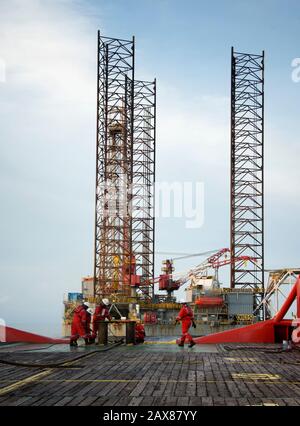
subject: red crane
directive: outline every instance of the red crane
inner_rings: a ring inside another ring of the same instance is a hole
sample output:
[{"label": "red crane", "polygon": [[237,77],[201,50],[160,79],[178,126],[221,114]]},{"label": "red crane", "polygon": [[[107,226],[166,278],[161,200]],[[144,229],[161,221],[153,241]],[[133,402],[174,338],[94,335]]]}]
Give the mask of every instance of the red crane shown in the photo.
[{"label": "red crane", "polygon": [[[147,281],[147,283],[152,285],[158,282],[160,291],[167,291],[169,298],[175,290],[177,290],[193,278],[203,276],[204,272],[211,268],[215,270],[215,276],[218,281],[218,272],[219,268],[228,265],[238,262],[256,261],[256,259],[246,256],[242,256],[232,259],[230,256],[230,248],[221,248],[223,249],[213,250],[195,254],[187,254],[174,258],[165,260],[163,263],[162,274],[158,277],[156,277],[152,280]],[[212,255],[206,259],[194,268],[191,269],[186,272],[174,274],[174,268],[173,264],[174,260],[179,260],[202,256],[208,254]]]},{"label": "red crane", "polygon": [[[245,262],[249,261],[256,262],[256,259],[248,256],[242,256],[234,258],[227,258],[228,252],[230,255],[230,248],[224,248],[214,252],[210,257],[205,260],[200,264],[186,273],[182,275],[175,279],[172,273],[174,269],[173,264],[173,260],[169,261],[165,261],[166,267],[162,270],[166,273],[159,276],[159,290],[165,290],[169,293],[179,289],[179,288],[185,284],[194,277],[202,276],[204,272],[211,268],[215,270],[216,279],[218,279],[218,272],[219,268],[224,266],[238,262]],[[187,255],[176,259],[177,260],[194,256],[196,255]],[[222,259],[223,255],[226,258]]]}]

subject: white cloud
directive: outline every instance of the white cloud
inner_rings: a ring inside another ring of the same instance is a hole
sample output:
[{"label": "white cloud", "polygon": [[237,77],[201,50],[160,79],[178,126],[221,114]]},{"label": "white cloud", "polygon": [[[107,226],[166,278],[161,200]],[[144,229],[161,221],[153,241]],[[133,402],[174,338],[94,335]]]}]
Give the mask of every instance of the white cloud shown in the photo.
[{"label": "white cloud", "polygon": [[[56,334],[60,327],[62,308],[62,294],[69,289],[79,289],[81,276],[90,271],[92,263],[93,208],[96,99],[96,56],[97,36],[95,22],[86,15],[88,5],[80,11],[80,1],[20,0],[5,0],[0,2],[0,58],[5,62],[6,80],[0,86],[1,164],[1,246],[0,267],[4,290],[2,297],[7,297],[13,304],[1,303],[1,314],[9,325],[15,325],[39,332],[36,316],[42,313],[45,323],[44,333]],[[56,331],[50,330],[55,323]]]},{"label": "white cloud", "polygon": [[158,95],[158,132],[159,143],[158,148],[163,155],[168,155],[174,162],[181,162],[183,167],[190,161],[202,166],[206,169],[210,167],[227,167],[224,158],[229,158],[230,139],[229,128],[229,99],[221,96],[200,96],[194,95],[188,98],[182,93],[177,92],[176,89],[160,85],[160,91]]},{"label": "white cloud", "polygon": [[12,84],[19,88],[29,90],[48,102],[54,101],[89,102],[94,95],[96,84],[95,72],[96,62],[96,32],[92,41],[89,31],[89,19],[76,12],[76,2],[69,0],[61,2],[30,0],[5,0],[0,3],[0,20],[1,24],[0,41],[0,56],[6,65],[6,78],[7,84]]},{"label": "white cloud", "polygon": [[[229,184],[230,152],[230,98],[223,96],[213,96],[207,95],[199,96],[195,94],[191,96],[180,93],[174,88],[161,85],[158,97],[158,137],[159,141],[158,148],[164,161],[169,156],[171,163],[177,167],[181,164],[183,168],[187,168],[190,172],[194,167],[195,175],[201,170],[209,173],[206,177],[207,181],[225,183]],[[269,114],[265,142],[265,192],[270,202],[281,201],[292,205],[299,204],[300,198],[300,169],[298,163],[300,152],[300,147],[294,140],[294,136],[288,132],[279,131]],[[157,161],[162,161],[159,157]]]},{"label": "white cloud", "polygon": [[274,201],[283,205],[287,203],[291,205],[299,205],[300,201],[300,170],[299,166],[300,148],[298,144],[294,142],[294,138],[288,131],[282,139],[280,135],[274,134],[276,132],[271,132],[270,136],[266,140],[266,144],[267,146],[265,160],[267,165],[265,174],[266,190],[266,195],[269,199]]}]

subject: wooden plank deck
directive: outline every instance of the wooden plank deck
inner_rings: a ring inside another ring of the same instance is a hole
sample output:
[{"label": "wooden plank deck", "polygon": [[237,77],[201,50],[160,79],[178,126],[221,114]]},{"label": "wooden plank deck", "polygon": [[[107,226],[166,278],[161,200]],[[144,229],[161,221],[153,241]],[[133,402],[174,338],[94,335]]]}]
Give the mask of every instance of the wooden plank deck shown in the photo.
[{"label": "wooden plank deck", "polygon": [[[108,352],[97,352],[72,364],[72,360],[83,353],[74,351],[30,352],[11,352],[1,349],[0,359],[8,359],[23,363],[48,364],[59,362],[71,362],[68,369],[27,368],[0,364],[0,406],[11,406],[41,405],[48,406],[124,406],[170,406],[185,407],[189,406],[272,405],[289,406],[300,405],[300,351],[280,353],[269,353],[270,346],[263,347],[259,350],[250,348],[235,350],[234,345],[225,350],[220,345],[218,353],[195,352],[186,348],[177,351],[166,347],[148,350],[146,346],[142,348],[117,347]],[[75,365],[83,365],[83,368],[75,369]]]}]

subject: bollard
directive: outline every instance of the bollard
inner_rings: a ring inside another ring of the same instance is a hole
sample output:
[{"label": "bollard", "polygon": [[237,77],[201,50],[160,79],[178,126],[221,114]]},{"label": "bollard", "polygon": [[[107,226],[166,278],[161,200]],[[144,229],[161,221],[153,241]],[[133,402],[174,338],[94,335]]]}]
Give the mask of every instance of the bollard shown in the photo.
[{"label": "bollard", "polygon": [[99,323],[98,334],[98,345],[107,345],[108,343],[108,322],[106,321],[102,321]]},{"label": "bollard", "polygon": [[126,343],[127,345],[131,344],[135,345],[136,344],[135,337],[135,321],[129,321],[127,322],[126,323]]}]

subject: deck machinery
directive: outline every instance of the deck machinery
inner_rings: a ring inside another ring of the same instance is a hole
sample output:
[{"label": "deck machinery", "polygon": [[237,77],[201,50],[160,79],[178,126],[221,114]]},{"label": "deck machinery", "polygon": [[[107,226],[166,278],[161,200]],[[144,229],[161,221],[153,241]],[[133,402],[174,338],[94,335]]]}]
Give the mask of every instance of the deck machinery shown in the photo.
[{"label": "deck machinery", "polygon": [[[172,259],[164,261],[162,271],[164,272],[159,278],[159,290],[167,290],[167,297],[173,300],[173,292],[185,286],[185,299],[194,309],[196,319],[201,323],[207,323],[216,326],[254,322],[259,319],[257,315],[253,315],[253,309],[257,294],[253,289],[246,288],[242,289],[228,288],[222,288],[219,279],[219,268],[236,263],[243,263],[246,269],[248,262],[253,262],[253,259],[247,256],[242,256],[235,258],[231,258],[231,252],[229,248],[225,248],[215,252],[197,266],[180,275],[174,273],[175,268]],[[185,259],[190,256],[184,256]]]}]

